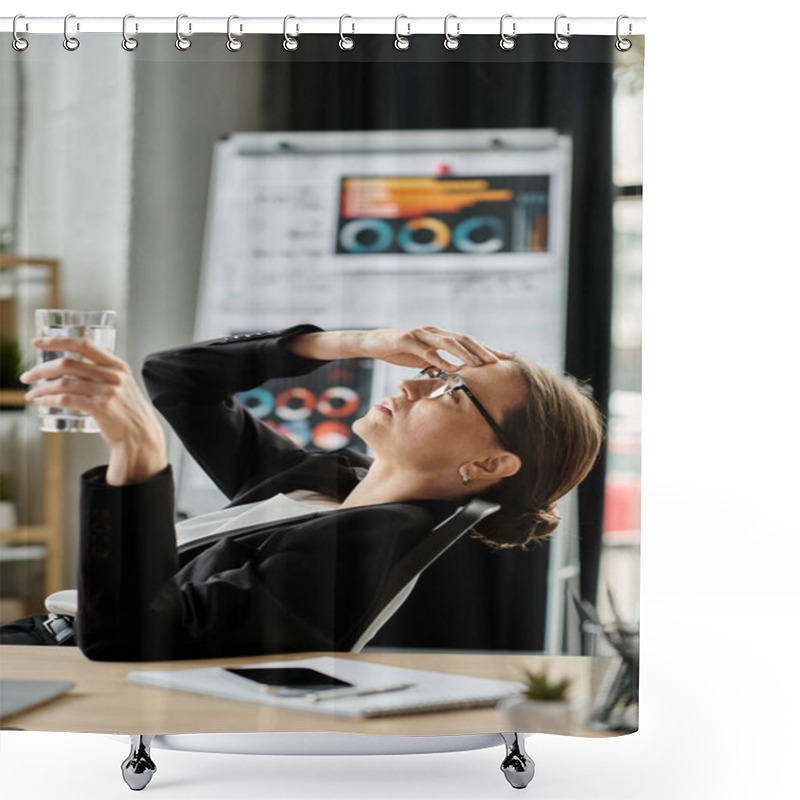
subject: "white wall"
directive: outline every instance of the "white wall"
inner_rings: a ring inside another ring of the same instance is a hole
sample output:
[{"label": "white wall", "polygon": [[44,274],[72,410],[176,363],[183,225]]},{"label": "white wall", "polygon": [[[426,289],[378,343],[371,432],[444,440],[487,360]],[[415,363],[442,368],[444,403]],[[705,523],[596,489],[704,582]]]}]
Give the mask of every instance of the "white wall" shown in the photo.
[{"label": "white wall", "polygon": [[[12,247],[18,255],[54,258],[61,262],[61,302],[64,307],[91,308],[124,308],[127,290],[133,104],[133,65],[117,43],[113,48],[109,39],[88,43],[83,52],[67,53],[58,37],[37,40],[35,53],[13,54],[23,63],[25,128],[21,158],[22,179],[18,236]],[[91,435],[70,435],[66,449],[65,585],[74,585],[78,508],[78,476],[84,470],[107,459],[101,438]],[[15,157],[12,139],[16,98],[13,64],[7,55],[0,65],[3,116],[2,137],[3,225],[10,219],[10,179]],[[110,56],[100,64],[91,57],[101,46]],[[120,332],[120,348],[125,349],[125,327]]]},{"label": "white wall", "polygon": [[6,242],[13,233],[12,229],[14,225],[12,206],[12,201],[14,182],[16,123],[17,117],[16,108],[18,73],[16,66],[13,62],[0,60],[0,228],[4,229],[1,242]]},{"label": "white wall", "polygon": [[[146,354],[192,340],[193,336],[213,144],[230,132],[258,130],[262,121],[262,86],[263,62],[254,57],[259,41],[248,41],[248,60],[231,58],[218,42],[193,44],[191,58],[178,57],[168,61],[138,61],[135,68],[136,110],[128,313],[129,325],[128,358],[136,371]],[[158,53],[176,52],[172,34],[159,34]]]},{"label": "white wall", "polygon": [[[0,226],[11,220],[11,179],[14,163],[15,57],[24,64],[26,126],[22,159],[22,188],[19,235],[13,249],[17,254],[55,258],[62,262],[61,303],[63,307],[116,309],[120,326],[117,351],[138,371],[145,354],[192,339],[213,142],[228,132],[259,129],[262,114],[261,79],[264,63],[253,57],[224,65],[204,60],[200,42],[189,57],[165,63],[124,52],[116,35],[85,36],[78,51],[65,52],[59,36],[38,39],[25,54],[6,53],[0,56]],[[78,537],[79,476],[84,470],[107,461],[107,449],[98,435],[69,435],[66,450],[65,586],[74,586]],[[147,39],[152,53],[175,53],[172,35],[164,35],[160,43]]]}]

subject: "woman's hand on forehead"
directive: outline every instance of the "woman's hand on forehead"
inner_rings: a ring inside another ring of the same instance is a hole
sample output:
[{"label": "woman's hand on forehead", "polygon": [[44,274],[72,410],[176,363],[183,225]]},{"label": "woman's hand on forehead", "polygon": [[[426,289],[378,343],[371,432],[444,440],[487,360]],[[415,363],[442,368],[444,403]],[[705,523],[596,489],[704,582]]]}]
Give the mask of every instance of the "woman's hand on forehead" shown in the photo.
[{"label": "woman's hand on forehead", "polygon": [[432,366],[447,372],[455,372],[465,366],[477,367],[496,363],[501,359],[509,358],[509,354],[491,347],[468,335],[431,326],[403,329],[382,329],[361,332],[360,348],[363,356],[380,359],[393,364],[421,369]]},{"label": "woman's hand on forehead", "polygon": [[374,358],[398,365],[420,369],[431,366],[453,373],[465,366],[485,366],[510,357],[507,353],[497,350],[467,334],[447,330],[429,325],[420,327],[365,330],[320,331],[307,333],[291,338],[285,346],[293,354],[307,358],[321,360],[331,360],[347,358]]}]

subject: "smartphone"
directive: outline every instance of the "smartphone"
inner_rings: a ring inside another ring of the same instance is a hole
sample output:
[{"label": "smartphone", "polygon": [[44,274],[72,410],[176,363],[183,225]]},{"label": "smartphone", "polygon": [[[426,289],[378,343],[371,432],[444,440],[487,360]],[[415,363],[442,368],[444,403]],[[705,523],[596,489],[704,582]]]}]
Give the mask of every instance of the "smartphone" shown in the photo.
[{"label": "smartphone", "polygon": [[329,689],[348,687],[354,685],[348,682],[309,668],[298,668],[277,667],[273,668],[224,668],[224,672],[255,682],[273,693],[283,695],[291,695],[322,691]]}]

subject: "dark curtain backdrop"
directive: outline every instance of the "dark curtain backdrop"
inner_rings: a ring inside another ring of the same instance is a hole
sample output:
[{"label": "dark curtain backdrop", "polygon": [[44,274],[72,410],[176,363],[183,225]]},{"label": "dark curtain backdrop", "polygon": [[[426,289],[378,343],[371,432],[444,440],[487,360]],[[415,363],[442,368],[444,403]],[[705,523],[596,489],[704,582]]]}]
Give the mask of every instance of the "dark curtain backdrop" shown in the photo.
[{"label": "dark curtain backdrop", "polygon": [[[528,128],[547,127],[572,136],[574,149],[571,212],[566,371],[580,379],[588,379],[606,416],[609,390],[612,265],[612,94],[613,38],[585,36],[575,40],[567,54],[554,51],[551,36],[524,37],[512,52],[500,51],[497,36],[466,37],[458,51],[446,52],[439,36],[413,37],[411,51],[396,52],[391,36],[356,36],[356,49],[342,54],[336,37],[305,35],[297,52],[285,54],[278,39],[268,42],[263,106],[266,131],[283,131]],[[539,650],[543,648],[547,589],[548,545],[527,553],[517,550],[495,552],[466,536],[423,575],[410,599],[372,642],[372,646],[481,650]],[[589,600],[596,599],[602,528],[606,451],[579,491],[581,595]]]}]

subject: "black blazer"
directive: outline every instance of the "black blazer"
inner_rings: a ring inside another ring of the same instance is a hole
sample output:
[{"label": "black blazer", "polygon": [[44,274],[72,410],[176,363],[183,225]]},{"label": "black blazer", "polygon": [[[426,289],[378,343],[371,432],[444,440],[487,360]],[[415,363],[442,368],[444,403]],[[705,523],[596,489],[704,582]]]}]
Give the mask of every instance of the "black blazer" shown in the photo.
[{"label": "black blazer", "polygon": [[[174,487],[170,468],[142,483],[120,487],[108,486],[103,465],[82,475],[77,642],[87,657],[97,660],[155,660],[351,649],[355,633],[369,615],[390,568],[457,507],[455,503],[434,501],[401,502],[323,512],[207,537],[177,548],[174,530]],[[255,418],[232,396],[272,378],[304,374],[326,362],[299,358],[282,346],[290,336],[321,329],[304,324],[279,332],[262,332],[199,343],[148,356],[142,374],[150,396],[197,462],[236,506],[296,489],[312,489],[343,499],[365,474],[371,460],[357,452],[309,453]]]}]

